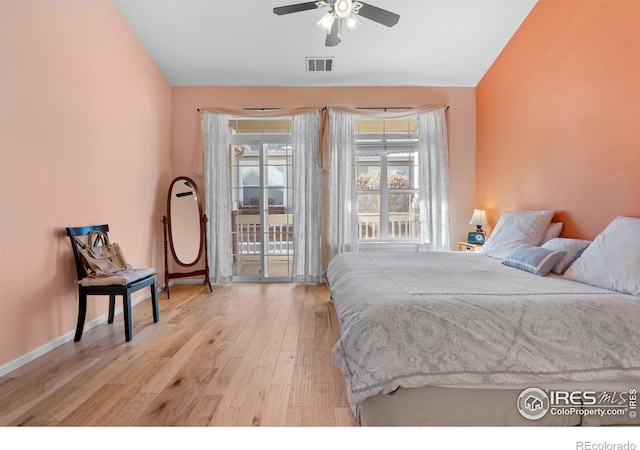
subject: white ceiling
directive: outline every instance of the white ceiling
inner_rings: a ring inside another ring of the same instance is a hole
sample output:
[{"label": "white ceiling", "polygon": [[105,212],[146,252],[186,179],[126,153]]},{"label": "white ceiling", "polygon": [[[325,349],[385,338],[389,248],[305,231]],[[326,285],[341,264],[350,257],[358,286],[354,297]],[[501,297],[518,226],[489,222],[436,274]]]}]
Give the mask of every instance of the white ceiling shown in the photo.
[{"label": "white ceiling", "polygon": [[[113,0],[117,7],[172,86],[448,86],[475,87],[534,6],[537,0],[371,0],[366,3],[400,14],[399,24],[389,28],[364,18],[360,19],[362,26],[351,34],[343,36],[343,40],[337,47],[324,47],[325,35],[316,27],[316,22],[328,9],[324,8],[280,16],[273,14],[273,7],[300,3],[296,0]],[[334,57],[333,72],[315,73],[306,71],[305,57]]]}]

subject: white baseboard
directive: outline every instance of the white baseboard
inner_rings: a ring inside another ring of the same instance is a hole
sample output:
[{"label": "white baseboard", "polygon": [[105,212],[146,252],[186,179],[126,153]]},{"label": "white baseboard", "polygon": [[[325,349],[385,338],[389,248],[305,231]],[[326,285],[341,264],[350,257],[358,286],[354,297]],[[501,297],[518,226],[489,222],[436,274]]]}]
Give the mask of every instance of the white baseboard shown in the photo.
[{"label": "white baseboard", "polygon": [[[73,340],[75,333],[75,329],[17,358],[10,362],[0,366],[0,377],[5,375],[36,359],[50,351],[67,342]],[[108,312],[85,324],[84,329],[85,332],[108,321]],[[132,307],[145,300],[149,299],[151,295],[149,291],[143,295],[132,300]],[[123,313],[123,307],[121,306],[115,309],[115,315]],[[158,288],[158,292],[164,291],[164,287]]]},{"label": "white baseboard", "polygon": [[170,287],[174,285],[181,284],[204,284],[205,282],[204,280],[200,279],[182,278],[184,279],[175,279],[170,281],[169,284]]}]

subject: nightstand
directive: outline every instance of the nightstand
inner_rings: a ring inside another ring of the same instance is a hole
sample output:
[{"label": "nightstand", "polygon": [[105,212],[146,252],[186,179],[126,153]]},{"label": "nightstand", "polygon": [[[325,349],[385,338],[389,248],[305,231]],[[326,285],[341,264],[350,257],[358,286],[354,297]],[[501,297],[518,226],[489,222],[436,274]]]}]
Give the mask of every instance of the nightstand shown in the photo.
[{"label": "nightstand", "polygon": [[457,244],[457,251],[466,251],[475,252],[479,251],[482,247],[482,244],[472,244],[465,242],[459,241]]}]

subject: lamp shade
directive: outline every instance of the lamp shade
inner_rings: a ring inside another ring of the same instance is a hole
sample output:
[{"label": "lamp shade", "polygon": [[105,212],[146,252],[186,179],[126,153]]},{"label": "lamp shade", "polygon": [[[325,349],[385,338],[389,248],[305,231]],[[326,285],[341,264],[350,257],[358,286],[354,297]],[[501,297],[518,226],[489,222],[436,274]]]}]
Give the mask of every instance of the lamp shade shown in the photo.
[{"label": "lamp shade", "polygon": [[351,15],[345,19],[345,23],[349,32],[352,32],[359,28],[361,24],[354,15]]},{"label": "lamp shade", "polygon": [[486,211],[481,209],[474,209],[474,211],[471,219],[469,223],[472,225],[480,226],[487,225],[488,223],[486,215]]},{"label": "lamp shade", "polygon": [[332,29],[333,24],[335,19],[334,15],[330,13],[327,13],[323,15],[323,17],[317,22],[317,26],[327,34],[330,34]]}]

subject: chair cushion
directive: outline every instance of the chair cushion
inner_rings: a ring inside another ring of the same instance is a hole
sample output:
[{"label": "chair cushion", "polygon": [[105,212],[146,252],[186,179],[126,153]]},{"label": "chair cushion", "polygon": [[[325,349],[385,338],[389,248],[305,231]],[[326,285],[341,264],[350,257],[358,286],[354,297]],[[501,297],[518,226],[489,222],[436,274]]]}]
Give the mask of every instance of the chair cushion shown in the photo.
[{"label": "chair cushion", "polygon": [[110,276],[100,277],[85,277],[80,282],[81,285],[86,287],[91,286],[101,286],[120,285],[125,286],[136,281],[156,274],[156,268],[142,268],[140,269],[130,269],[114,273]]}]

